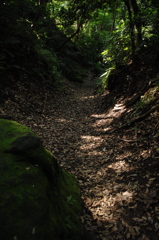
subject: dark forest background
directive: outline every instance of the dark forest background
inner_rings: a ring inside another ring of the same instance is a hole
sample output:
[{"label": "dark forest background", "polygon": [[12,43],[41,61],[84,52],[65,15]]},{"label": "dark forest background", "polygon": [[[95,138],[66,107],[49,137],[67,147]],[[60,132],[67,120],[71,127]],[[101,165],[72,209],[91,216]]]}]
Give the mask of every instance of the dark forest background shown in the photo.
[{"label": "dark forest background", "polygon": [[[100,76],[98,83],[102,88],[106,88],[108,84],[107,78],[113,69],[117,69],[129,63],[131,58],[139,51],[154,45],[156,47],[159,40],[159,5],[158,1],[152,0],[140,1],[142,0],[118,0],[114,1],[106,0],[93,1],[89,0],[52,1],[46,0],[1,0],[0,7],[0,31],[1,35],[0,42],[0,75],[2,87],[1,91],[5,99],[5,94],[2,90],[3,86],[14,87],[18,81],[36,81],[41,85],[45,79],[54,84],[55,87],[60,85],[61,79],[61,75],[72,81],[81,82],[84,77],[88,74],[88,70],[93,72],[95,75]],[[155,51],[159,51],[158,47]]]}]

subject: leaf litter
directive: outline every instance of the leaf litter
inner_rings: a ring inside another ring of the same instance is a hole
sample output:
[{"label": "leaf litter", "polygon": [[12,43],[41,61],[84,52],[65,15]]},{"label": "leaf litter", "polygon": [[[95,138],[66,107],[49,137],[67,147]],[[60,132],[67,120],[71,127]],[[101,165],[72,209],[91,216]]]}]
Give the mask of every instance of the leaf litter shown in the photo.
[{"label": "leaf litter", "polygon": [[[20,92],[13,92],[14,97],[6,100],[0,107],[2,113],[31,128],[44,142],[44,146],[52,152],[57,158],[60,165],[67,170],[76,176],[80,186],[81,194],[84,204],[83,212],[81,219],[85,231],[89,233],[90,239],[103,240],[133,239],[138,240],[155,240],[159,239],[159,155],[157,151],[158,147],[159,134],[158,111],[154,112],[142,122],[138,122],[127,128],[120,127],[127,118],[131,109],[126,108],[122,99],[120,99],[113,105],[108,103],[108,107],[103,109],[103,103],[106,99],[111,98],[110,94],[99,95],[94,93],[91,83],[86,85],[75,85],[65,80],[67,87],[64,93],[52,96],[53,92],[47,89],[43,89],[44,93],[39,91],[38,87],[34,86],[30,89],[34,88],[35,96],[22,84],[18,87]],[[15,101],[16,96],[18,96],[18,101]],[[47,99],[43,97],[47,95]]]}]

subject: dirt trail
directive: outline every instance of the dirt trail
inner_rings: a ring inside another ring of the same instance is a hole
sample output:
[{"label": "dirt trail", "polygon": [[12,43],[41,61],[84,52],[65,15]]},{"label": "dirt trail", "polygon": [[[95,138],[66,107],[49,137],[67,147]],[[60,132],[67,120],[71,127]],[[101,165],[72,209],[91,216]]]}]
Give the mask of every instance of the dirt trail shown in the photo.
[{"label": "dirt trail", "polygon": [[[112,240],[123,239],[139,239],[154,240],[159,238],[159,213],[158,211],[159,207],[157,193],[157,184],[159,176],[153,168],[149,168],[149,161],[146,167],[145,162],[150,158],[152,146],[154,146],[154,142],[144,138],[144,132],[138,127],[125,130],[122,129],[114,132],[110,131],[121,124],[120,116],[127,111],[122,102],[118,102],[106,111],[101,111],[102,102],[104,101],[105,96],[94,95],[92,86],[89,79],[82,87],[72,85],[68,86],[71,91],[68,95],[57,102],[52,114],[48,113],[44,118],[44,128],[42,128],[42,132],[45,145],[53,152],[59,161],[60,165],[76,176],[80,185],[82,195],[86,208],[84,214],[81,219],[85,228],[91,235],[90,239]],[[141,124],[141,128],[147,126]]]},{"label": "dirt trail", "polygon": [[[157,195],[159,187],[158,181],[159,175],[154,168],[150,168],[147,161],[150,157],[152,148],[156,140],[149,141],[143,138],[143,134],[139,126],[126,130],[110,131],[121,124],[120,116],[127,110],[121,101],[104,111],[100,109],[106,96],[93,95],[94,89],[90,77],[85,83],[85,85],[76,85],[66,82],[66,92],[52,101],[50,96],[49,100],[41,105],[41,109],[39,114],[32,111],[27,117],[20,114],[16,116],[16,120],[28,126],[39,136],[43,139],[45,147],[51,151],[57,158],[60,165],[76,176],[79,183],[83,200],[85,205],[85,209],[81,218],[84,227],[90,234],[90,239],[111,240],[124,239],[147,240],[155,240],[159,239],[159,199]],[[141,125],[145,130],[147,125]]]}]

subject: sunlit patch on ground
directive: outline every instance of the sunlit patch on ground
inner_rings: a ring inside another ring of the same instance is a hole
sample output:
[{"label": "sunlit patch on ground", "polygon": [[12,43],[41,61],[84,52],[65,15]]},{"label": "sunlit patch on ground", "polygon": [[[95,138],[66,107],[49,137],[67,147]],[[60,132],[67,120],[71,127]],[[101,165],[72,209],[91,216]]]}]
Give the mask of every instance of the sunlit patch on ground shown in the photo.
[{"label": "sunlit patch on ground", "polygon": [[[129,163],[125,162],[127,161],[121,160],[123,161],[119,161],[112,163],[109,165],[107,167],[114,170],[116,173],[121,173],[123,170],[125,172],[130,171],[130,167]],[[135,168],[131,168],[131,170],[133,169]]]},{"label": "sunlit patch on ground", "polygon": [[60,118],[55,120],[58,122],[64,123],[69,121],[63,118]]},{"label": "sunlit patch on ground", "polygon": [[90,95],[92,96],[85,96],[80,98],[80,100],[83,100],[81,101],[89,99],[94,99],[95,97],[95,95]]},{"label": "sunlit patch on ground", "polygon": [[101,144],[104,140],[103,141],[102,137],[92,136],[87,135],[89,136],[81,136],[81,138],[83,142],[81,146],[80,145],[80,149],[85,151],[90,150],[96,148],[101,145]]},{"label": "sunlit patch on ground", "polygon": [[[110,125],[114,120],[116,118],[120,117],[126,110],[125,106],[122,104],[117,104],[107,112],[103,114],[92,114],[91,117],[97,120],[95,122],[93,125],[93,127],[102,127]],[[104,131],[107,131],[107,127],[106,127]]]},{"label": "sunlit patch on ground", "polygon": [[[119,155],[116,156],[116,160],[119,162],[117,163],[122,162],[123,159],[127,159],[128,163],[129,161],[129,157],[131,157],[132,153],[128,151],[125,150],[124,153],[120,154],[119,152]],[[123,162],[126,164],[124,160]],[[124,165],[124,164],[123,163],[123,165]]]}]

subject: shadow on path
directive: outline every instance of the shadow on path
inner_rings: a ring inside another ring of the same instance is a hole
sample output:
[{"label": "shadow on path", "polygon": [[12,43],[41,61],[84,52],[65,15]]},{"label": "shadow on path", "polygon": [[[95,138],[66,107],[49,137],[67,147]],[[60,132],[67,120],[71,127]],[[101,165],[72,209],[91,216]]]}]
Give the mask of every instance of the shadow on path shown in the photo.
[{"label": "shadow on path", "polygon": [[[50,95],[49,100],[42,105],[40,114],[32,111],[26,119],[22,116],[19,122],[28,126],[39,136],[43,139],[45,147],[51,151],[57,158],[61,166],[76,176],[79,183],[83,200],[85,205],[85,209],[81,219],[86,230],[90,235],[90,239],[111,240],[123,239],[148,240],[155,240],[159,239],[159,205],[157,193],[159,189],[159,175],[155,168],[150,168],[147,163],[154,141],[149,142],[146,136],[144,137],[139,125],[125,130],[112,131],[122,123],[122,117],[129,110],[125,108],[123,101],[114,102],[114,99],[109,99],[109,97],[104,95],[102,96],[94,95],[91,85],[91,77],[85,86],[76,85],[69,83],[69,90],[66,94],[59,96],[56,100],[52,101]],[[147,124],[142,126],[146,128]]]}]

